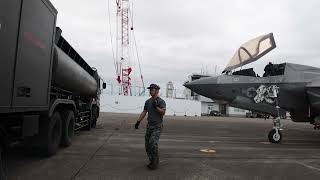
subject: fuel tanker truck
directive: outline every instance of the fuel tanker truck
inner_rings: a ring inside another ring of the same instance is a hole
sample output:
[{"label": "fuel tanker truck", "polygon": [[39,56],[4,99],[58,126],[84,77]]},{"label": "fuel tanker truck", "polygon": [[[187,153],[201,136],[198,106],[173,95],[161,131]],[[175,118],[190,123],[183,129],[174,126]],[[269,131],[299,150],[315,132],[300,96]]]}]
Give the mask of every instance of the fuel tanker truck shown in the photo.
[{"label": "fuel tanker truck", "polygon": [[[0,2],[0,83],[1,87],[0,94],[0,152],[2,156],[5,148],[13,144],[26,144],[44,154],[49,156],[55,154],[60,146],[69,146],[75,131],[81,129],[89,130],[94,127],[99,116],[100,106],[99,102],[101,91],[105,88],[105,84],[98,74],[97,69],[90,67],[87,63],[62,35],[62,30],[56,26],[57,11],[51,3],[47,0],[4,0]],[[0,163],[0,175],[3,168],[2,163]]]}]

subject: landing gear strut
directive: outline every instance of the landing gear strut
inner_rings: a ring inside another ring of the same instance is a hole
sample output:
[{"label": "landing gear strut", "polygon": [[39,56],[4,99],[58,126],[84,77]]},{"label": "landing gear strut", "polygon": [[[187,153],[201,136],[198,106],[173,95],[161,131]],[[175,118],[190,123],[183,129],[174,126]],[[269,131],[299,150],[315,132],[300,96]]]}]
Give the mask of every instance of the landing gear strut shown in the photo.
[{"label": "landing gear strut", "polygon": [[276,106],[277,116],[273,121],[274,126],[270,131],[268,135],[269,142],[274,143],[280,143],[282,139],[282,135],[280,131],[284,129],[282,129],[280,113],[280,108],[278,104],[277,93],[278,95],[278,87],[274,86],[272,86],[272,96],[275,100]]}]

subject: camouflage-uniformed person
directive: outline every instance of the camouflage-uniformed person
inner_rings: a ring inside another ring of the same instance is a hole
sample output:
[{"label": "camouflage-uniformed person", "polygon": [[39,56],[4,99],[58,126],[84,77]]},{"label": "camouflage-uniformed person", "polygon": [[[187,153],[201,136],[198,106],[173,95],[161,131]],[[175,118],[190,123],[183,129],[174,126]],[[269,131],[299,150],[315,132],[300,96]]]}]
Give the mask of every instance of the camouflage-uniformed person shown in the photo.
[{"label": "camouflage-uniformed person", "polygon": [[150,163],[148,164],[148,168],[152,169],[156,169],[157,168],[159,163],[158,144],[159,139],[162,131],[163,125],[163,117],[165,114],[166,109],[166,105],[165,101],[158,96],[160,87],[159,86],[155,84],[151,84],[148,88],[150,91],[151,98],[146,101],[144,107],[144,109],[135,125],[135,128],[138,129],[140,123],[144,118],[147,113],[148,113],[148,119],[147,117],[148,122],[145,137],[145,147]]}]

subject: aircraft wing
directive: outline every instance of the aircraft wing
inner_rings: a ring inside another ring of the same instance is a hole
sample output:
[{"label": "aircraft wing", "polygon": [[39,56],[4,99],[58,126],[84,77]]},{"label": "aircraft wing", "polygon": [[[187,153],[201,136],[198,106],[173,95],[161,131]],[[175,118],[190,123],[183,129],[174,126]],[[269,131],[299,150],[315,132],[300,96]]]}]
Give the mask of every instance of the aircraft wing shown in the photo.
[{"label": "aircraft wing", "polygon": [[273,33],[269,33],[269,34],[261,36],[258,37],[247,42],[240,47],[236,52],[222,73],[229,71],[255,61],[257,60],[272,50],[276,47],[276,44],[274,40]]}]

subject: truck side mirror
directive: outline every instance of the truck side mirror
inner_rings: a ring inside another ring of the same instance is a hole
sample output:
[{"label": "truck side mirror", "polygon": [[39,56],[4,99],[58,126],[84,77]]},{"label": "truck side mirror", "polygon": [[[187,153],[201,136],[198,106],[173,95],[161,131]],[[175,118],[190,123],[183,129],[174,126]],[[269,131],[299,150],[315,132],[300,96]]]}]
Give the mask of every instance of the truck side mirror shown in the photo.
[{"label": "truck side mirror", "polygon": [[106,83],[103,83],[103,89],[106,89]]}]

